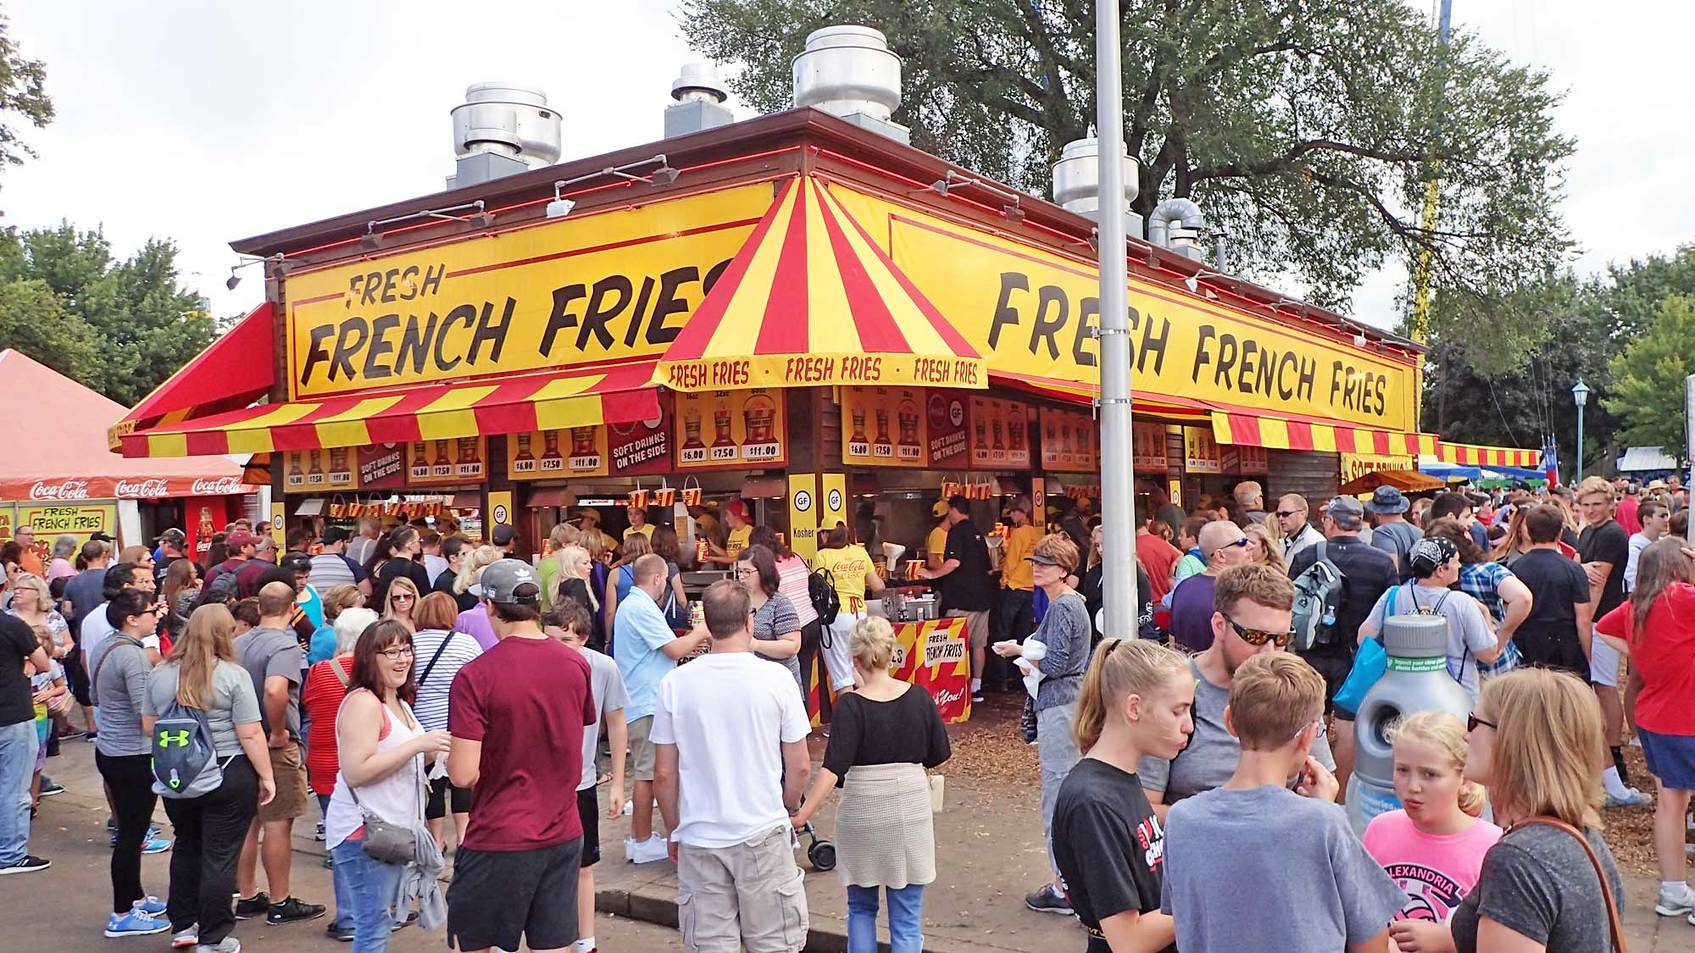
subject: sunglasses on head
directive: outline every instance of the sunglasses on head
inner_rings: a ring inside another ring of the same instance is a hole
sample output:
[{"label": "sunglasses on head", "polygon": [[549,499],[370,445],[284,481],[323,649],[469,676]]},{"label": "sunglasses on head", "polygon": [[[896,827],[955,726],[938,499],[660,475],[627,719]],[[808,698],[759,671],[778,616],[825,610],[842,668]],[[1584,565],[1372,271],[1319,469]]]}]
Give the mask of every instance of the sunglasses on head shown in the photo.
[{"label": "sunglasses on head", "polygon": [[1238,623],[1227,615],[1222,616],[1240,638],[1252,646],[1260,646],[1269,641],[1274,643],[1279,648],[1286,647],[1292,640],[1294,635],[1293,631],[1270,632],[1265,630],[1246,627]]}]

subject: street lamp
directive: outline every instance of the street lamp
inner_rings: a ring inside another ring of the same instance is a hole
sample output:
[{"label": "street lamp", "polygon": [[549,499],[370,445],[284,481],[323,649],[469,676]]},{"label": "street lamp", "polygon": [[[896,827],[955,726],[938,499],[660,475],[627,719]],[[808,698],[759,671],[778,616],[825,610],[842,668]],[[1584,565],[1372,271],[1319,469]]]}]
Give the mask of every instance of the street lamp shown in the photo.
[{"label": "street lamp", "polygon": [[1584,411],[1590,390],[1580,378],[1571,390],[1577,410],[1577,441],[1575,453],[1575,472],[1577,481],[1581,482],[1583,475],[1583,439]]}]

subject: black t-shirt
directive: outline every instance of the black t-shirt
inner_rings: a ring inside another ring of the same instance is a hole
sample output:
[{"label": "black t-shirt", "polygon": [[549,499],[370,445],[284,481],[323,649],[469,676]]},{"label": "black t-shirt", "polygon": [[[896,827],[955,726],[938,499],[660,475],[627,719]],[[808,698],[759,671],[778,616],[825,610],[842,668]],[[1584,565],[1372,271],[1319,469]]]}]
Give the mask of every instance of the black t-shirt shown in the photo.
[{"label": "black t-shirt", "polygon": [[1576,605],[1589,602],[1590,596],[1589,580],[1580,565],[1555,550],[1531,549],[1511,564],[1512,571],[1531,591],[1533,598],[1532,610],[1515,633],[1514,639],[1527,663],[1562,668],[1588,679],[1590,669],[1578,635]]},{"label": "black t-shirt", "polygon": [[838,777],[837,787],[853,765],[920,764],[929,769],[946,762],[951,755],[949,739],[933,698],[923,689],[913,685],[897,698],[889,701],[876,701],[857,694],[844,695],[838,700],[822,765]]},{"label": "black t-shirt", "polygon": [[410,580],[414,585],[421,601],[422,596],[432,591],[433,587],[426,570],[421,564],[410,559],[402,558],[391,558],[380,567],[373,582],[372,599],[370,605],[376,608],[379,613],[386,611],[386,597],[389,586],[395,578],[403,576]]},{"label": "black t-shirt", "polygon": [[944,560],[957,560],[960,565],[940,580],[942,589],[941,610],[983,611],[992,607],[996,587],[990,576],[990,565],[986,544],[981,534],[969,519],[962,519],[948,530]]},{"label": "black t-shirt", "polygon": [[[1396,582],[1398,573],[1392,557],[1387,553],[1361,541],[1358,536],[1346,535],[1324,541],[1325,556],[1343,575],[1342,595],[1338,604],[1332,640],[1300,655],[1304,658],[1313,657],[1350,661],[1353,657],[1359,630],[1384,592]],[[1306,547],[1296,554],[1289,568],[1290,578],[1297,578],[1318,561],[1317,543]]]},{"label": "black t-shirt", "polygon": [[1586,527],[1579,536],[1578,550],[1580,563],[1607,562],[1612,567],[1604,585],[1594,616],[1597,620],[1625,601],[1624,577],[1629,551],[1628,535],[1622,525],[1615,520],[1610,519],[1599,526]]},{"label": "black t-shirt", "polygon": [[[1101,920],[1132,910],[1144,915],[1160,910],[1164,840],[1163,828],[1145,796],[1137,775],[1092,758],[1083,758],[1070,770],[1058,793],[1051,826],[1055,859],[1074,913],[1089,932],[1088,953],[1112,953],[1100,931]],[[1161,953],[1176,953],[1174,944]]]},{"label": "black t-shirt", "polygon": [[33,721],[34,717],[30,679],[22,673],[24,662],[40,648],[40,643],[28,624],[10,614],[0,613],[0,726],[8,727],[23,722]]}]

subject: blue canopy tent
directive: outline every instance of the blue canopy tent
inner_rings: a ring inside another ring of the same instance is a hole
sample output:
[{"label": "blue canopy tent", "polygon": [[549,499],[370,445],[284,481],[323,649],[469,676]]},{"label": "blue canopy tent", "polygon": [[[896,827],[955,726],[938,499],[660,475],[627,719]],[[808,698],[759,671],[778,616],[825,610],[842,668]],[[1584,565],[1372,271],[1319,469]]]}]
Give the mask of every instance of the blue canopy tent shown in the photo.
[{"label": "blue canopy tent", "polygon": [[1436,461],[1420,462],[1419,468],[1420,472],[1448,481],[1467,480],[1475,482],[1486,479],[1500,479],[1534,481],[1546,481],[1548,475],[1539,470],[1502,466],[1491,466],[1487,467],[1459,465]]}]

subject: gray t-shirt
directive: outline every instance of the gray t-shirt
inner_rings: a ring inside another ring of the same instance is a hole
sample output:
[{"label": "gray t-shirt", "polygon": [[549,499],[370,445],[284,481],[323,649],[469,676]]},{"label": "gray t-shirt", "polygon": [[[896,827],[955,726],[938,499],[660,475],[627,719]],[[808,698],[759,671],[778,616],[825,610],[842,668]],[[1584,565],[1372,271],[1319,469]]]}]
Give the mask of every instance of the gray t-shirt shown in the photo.
[{"label": "gray t-shirt", "polygon": [[[772,641],[783,635],[800,630],[801,624],[798,614],[789,598],[779,592],[773,594],[754,613],[751,624],[753,639]],[[775,658],[765,659],[784,666],[796,680],[797,686],[804,687],[798,655],[779,659]]]},{"label": "gray t-shirt", "polygon": [[1399,578],[1405,579],[1410,576],[1410,550],[1423,536],[1422,532],[1412,523],[1404,521],[1384,524],[1374,529],[1369,540],[1371,545],[1389,554],[1396,559]]},{"label": "gray t-shirt", "polygon": [[[1162,911],[1176,916],[1176,947],[1186,953],[1234,953],[1251,949],[1284,953],[1337,953],[1350,943],[1361,943],[1379,934],[1407,900],[1403,892],[1365,850],[1339,805],[1314,800],[1271,785],[1243,790],[1214,789],[1173,805],[1165,823]],[[1228,902],[1220,902],[1220,885],[1235,885]]]},{"label": "gray t-shirt", "polygon": [[598,738],[607,712],[624,710],[629,700],[616,661],[595,650],[587,650],[583,653],[591,666],[590,684],[595,713],[595,722],[585,728],[583,738],[583,772],[578,791],[593,788],[598,780],[597,757]]},{"label": "gray t-shirt", "polygon": [[[1240,756],[1240,743],[1224,726],[1223,713],[1228,701],[1228,689],[1216,686],[1203,677],[1197,664],[1191,661],[1196,687],[1192,714],[1195,730],[1187,745],[1176,758],[1169,761],[1149,756],[1140,759],[1137,773],[1145,790],[1151,793],[1163,792],[1163,802],[1168,805],[1224,784],[1234,772]],[[1321,729],[1309,752],[1328,769],[1334,770],[1335,765],[1326,736]]]},{"label": "gray t-shirt", "polygon": [[1440,587],[1434,587],[1408,582],[1390,588],[1378,599],[1365,623],[1380,635],[1383,630],[1385,614],[1393,604],[1389,615],[1440,614],[1448,624],[1447,669],[1465,689],[1473,704],[1477,701],[1480,689],[1476,653],[1494,648],[1497,640],[1487,625],[1480,605],[1468,594]]},{"label": "gray t-shirt", "polygon": [[150,754],[150,748],[141,729],[141,718],[148,674],[152,667],[144,649],[124,635],[110,635],[104,642],[96,664],[98,679],[91,687],[96,706],[97,750],[108,757],[143,755]]},{"label": "gray t-shirt", "polygon": [[[212,735],[217,754],[222,758],[243,753],[235,726],[262,722],[262,714],[249,677],[243,668],[233,662],[219,660],[212,674],[212,697],[204,710]],[[168,660],[152,670],[148,682],[143,713],[152,717],[160,717],[175,700],[179,685],[180,663]]]},{"label": "gray t-shirt", "polygon": [[[1509,831],[1485,855],[1477,885],[1464,899],[1452,917],[1452,932],[1458,953],[1477,953],[1478,920],[1485,916],[1542,945],[1551,953],[1593,953],[1610,949],[1609,921],[1600,885],[1585,851],[1569,833],[1544,825],[1521,825]],[[1587,839],[1600,858],[1617,903],[1623,900],[1623,886],[1610,852],[1599,832],[1588,830]]]},{"label": "gray t-shirt", "polygon": [[[301,671],[304,666],[304,654],[293,634],[274,628],[255,628],[234,640],[234,650],[237,661],[250,677],[256,699],[260,700],[263,721],[264,682],[268,676],[279,676],[288,680],[287,730],[294,740],[300,739],[300,705]],[[264,730],[269,734],[273,727],[265,721]]]},{"label": "gray t-shirt", "polygon": [[1038,712],[1074,704],[1081,686],[1081,675],[1086,671],[1090,658],[1093,629],[1084,597],[1074,591],[1067,591],[1050,604],[1039,627],[1030,637],[1047,645],[1046,655],[1035,665],[1045,677],[1038,687],[1033,709]]}]

